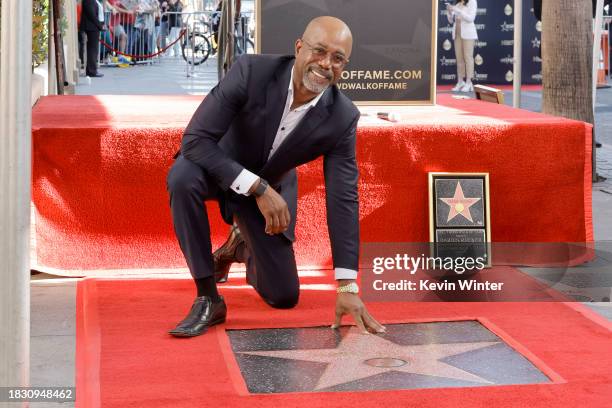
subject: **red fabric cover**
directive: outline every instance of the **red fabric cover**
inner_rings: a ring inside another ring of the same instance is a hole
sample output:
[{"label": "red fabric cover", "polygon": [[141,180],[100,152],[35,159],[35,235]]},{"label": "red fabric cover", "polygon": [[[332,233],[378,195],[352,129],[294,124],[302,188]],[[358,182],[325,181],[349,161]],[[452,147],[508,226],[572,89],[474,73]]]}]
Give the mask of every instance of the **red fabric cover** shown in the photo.
[{"label": "red fabric cover", "polygon": [[[551,383],[535,384],[362,392],[302,393],[267,395],[246,395],[235,361],[230,353],[224,329],[240,328],[293,327],[324,326],[333,322],[334,291],[302,290],[299,306],[291,310],[277,310],[269,307],[250,289],[220,289],[228,304],[228,321],[202,336],[190,339],[175,339],[165,333],[184,317],[193,299],[193,283],[188,280],[87,280],[79,282],[77,294],[77,360],[76,365],[77,407],[238,407],[378,407],[382,406],[454,408],[459,407],[608,407],[612,388],[612,355],[609,351],[612,334],[609,327],[599,325],[580,310],[581,305],[547,302],[486,303],[482,302],[450,303],[369,303],[369,311],[383,323],[444,321],[477,319],[549,376]],[[333,277],[302,279],[302,283],[331,282]]]},{"label": "red fabric cover", "polygon": [[[498,242],[592,242],[591,187],[590,176],[591,126],[583,123],[474,100],[456,100],[447,95],[439,95],[438,106],[406,108],[402,123],[391,123],[363,115],[358,131],[358,159],[360,174],[361,242],[428,242],[427,171],[490,172],[492,240]],[[51,96],[42,98],[33,110],[33,192],[36,248],[34,266],[43,270],[59,269],[63,272],[97,269],[186,267],[171,226],[165,178],[185,126],[201,99],[197,96]],[[319,160],[299,168],[299,193],[296,253],[300,267],[329,267],[331,262],[325,217],[322,162]],[[219,245],[225,238],[227,227],[219,217],[216,204],[209,204],[214,245]]]}]

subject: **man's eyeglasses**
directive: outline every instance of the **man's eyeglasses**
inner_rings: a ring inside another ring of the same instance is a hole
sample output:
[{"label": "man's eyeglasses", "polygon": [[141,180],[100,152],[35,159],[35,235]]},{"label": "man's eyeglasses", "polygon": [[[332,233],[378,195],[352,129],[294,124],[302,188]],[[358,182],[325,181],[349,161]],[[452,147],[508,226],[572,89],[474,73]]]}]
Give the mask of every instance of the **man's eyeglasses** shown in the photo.
[{"label": "man's eyeglasses", "polygon": [[[303,39],[300,40],[307,45],[311,52],[313,56],[317,59],[325,59],[329,53],[328,50],[321,46],[313,46],[309,43]],[[335,68],[343,68],[350,61],[345,56],[340,53],[336,52],[331,54],[331,65]]]}]

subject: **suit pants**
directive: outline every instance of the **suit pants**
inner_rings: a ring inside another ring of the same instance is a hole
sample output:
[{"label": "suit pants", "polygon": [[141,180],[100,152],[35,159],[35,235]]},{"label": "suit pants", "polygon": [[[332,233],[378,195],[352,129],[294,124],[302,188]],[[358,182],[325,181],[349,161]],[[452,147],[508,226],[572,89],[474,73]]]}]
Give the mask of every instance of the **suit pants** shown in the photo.
[{"label": "suit pants", "polygon": [[474,76],[474,50],[475,40],[462,39],[459,34],[455,40],[455,49],[457,68],[458,81],[462,81],[464,78],[471,81]]},{"label": "suit pants", "polygon": [[87,40],[86,51],[86,76],[92,76],[97,74],[97,65],[99,53],[99,43],[100,31],[96,30],[94,31],[82,31],[81,33],[85,35]]},{"label": "suit pants", "polygon": [[[246,243],[245,257],[248,281],[269,305],[279,308],[289,308],[297,305],[299,294],[299,283],[295,258],[292,243],[283,234],[269,235],[265,233],[265,221],[253,197],[236,196],[237,206],[234,216]],[[218,199],[221,192],[219,187],[200,166],[179,155],[169,172],[167,182],[174,228],[181,249],[186,259],[190,272],[195,279],[214,276],[214,269],[208,216],[205,201]]]}]

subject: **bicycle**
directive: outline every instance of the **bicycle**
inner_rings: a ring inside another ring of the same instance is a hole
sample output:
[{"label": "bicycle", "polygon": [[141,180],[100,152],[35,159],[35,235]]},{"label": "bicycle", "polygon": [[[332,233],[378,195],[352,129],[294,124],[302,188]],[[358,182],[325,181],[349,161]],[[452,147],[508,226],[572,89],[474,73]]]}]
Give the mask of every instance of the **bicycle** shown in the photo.
[{"label": "bicycle", "polygon": [[196,31],[192,31],[189,35],[185,35],[181,43],[182,58],[190,65],[199,65],[205,62],[209,57],[211,50],[211,45],[209,40],[203,33]]},{"label": "bicycle", "polygon": [[[183,59],[190,65],[199,65],[205,62],[211,54],[214,55],[218,52],[218,44],[216,40],[216,32],[213,31],[213,25],[204,18],[203,18],[193,24],[193,28],[190,35],[186,35],[181,43],[182,53]],[[255,47],[254,43],[251,39],[239,34],[245,30],[238,25],[242,23],[244,28],[249,17],[242,17],[240,22],[237,22],[235,26],[234,47],[234,52],[236,56],[246,53],[255,53]]]}]

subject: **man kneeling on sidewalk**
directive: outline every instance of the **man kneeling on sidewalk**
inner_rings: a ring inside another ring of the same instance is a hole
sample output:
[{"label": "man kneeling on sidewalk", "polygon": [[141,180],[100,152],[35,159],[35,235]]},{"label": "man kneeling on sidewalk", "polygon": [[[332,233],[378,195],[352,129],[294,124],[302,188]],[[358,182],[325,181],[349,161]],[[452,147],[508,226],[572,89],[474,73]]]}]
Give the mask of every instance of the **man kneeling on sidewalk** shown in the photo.
[{"label": "man kneeling on sidewalk", "polygon": [[[339,327],[343,315],[350,313],[363,333],[385,331],[384,327],[369,314],[359,296],[356,282],[359,253],[358,173],[355,156],[356,134],[359,111],[335,86],[348,62],[352,47],[352,35],[346,23],[334,17],[317,17],[309,23],[300,39],[295,40],[295,56],[245,55],[238,59],[224,78],[204,99],[185,130],[180,150],[168,176],[167,184],[174,226],[179,243],[197,287],[197,297],[188,315],[169,333],[177,337],[192,337],[204,333],[208,327],[225,321],[227,309],[224,300],[217,292],[216,281],[225,281],[231,262],[246,262],[247,281],[271,307],[292,308],[298,303],[299,282],[293,247],[297,202],[297,182],[295,167],[324,156],[327,218],[336,278],[338,283],[334,327]],[[227,242],[213,255],[205,200],[218,200],[224,220],[233,226]]]}]

